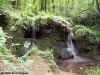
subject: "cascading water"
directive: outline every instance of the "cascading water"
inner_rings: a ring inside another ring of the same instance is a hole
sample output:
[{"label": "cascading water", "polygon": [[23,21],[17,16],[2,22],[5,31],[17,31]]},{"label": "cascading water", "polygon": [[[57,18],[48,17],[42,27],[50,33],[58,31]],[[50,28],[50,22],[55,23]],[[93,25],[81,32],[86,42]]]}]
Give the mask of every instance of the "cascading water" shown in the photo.
[{"label": "cascading water", "polygon": [[27,49],[25,46],[24,50],[26,54],[29,50],[32,50],[30,49],[34,46],[36,46],[35,35],[36,33],[35,26],[31,26],[29,30],[29,31],[31,34],[31,38],[29,40],[31,41],[29,42],[30,44],[29,43]]},{"label": "cascading water", "polygon": [[76,56],[76,54],[73,42],[72,43],[73,32],[72,31],[68,34],[68,38],[67,45],[69,49],[70,49],[74,56]]},{"label": "cascading water", "polygon": [[36,32],[34,24],[32,27],[31,25],[31,31],[32,37],[30,41],[30,45],[29,48],[33,48],[31,47],[36,45],[35,36]]},{"label": "cascading water", "polygon": [[36,34],[35,26],[32,26],[32,30],[31,28],[32,32],[32,38],[30,42],[31,42],[31,46],[35,46],[36,45],[35,38],[35,32]]}]

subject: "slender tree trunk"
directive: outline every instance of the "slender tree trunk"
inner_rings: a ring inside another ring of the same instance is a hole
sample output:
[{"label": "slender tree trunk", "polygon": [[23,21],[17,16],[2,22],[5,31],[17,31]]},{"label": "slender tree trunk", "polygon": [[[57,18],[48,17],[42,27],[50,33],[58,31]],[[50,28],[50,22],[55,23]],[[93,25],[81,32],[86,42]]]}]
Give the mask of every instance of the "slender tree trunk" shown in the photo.
[{"label": "slender tree trunk", "polygon": [[41,10],[44,10],[43,5],[44,0],[41,0]]},{"label": "slender tree trunk", "polygon": [[47,7],[47,3],[46,5],[47,1],[45,0],[41,0],[41,10],[42,10],[46,11]]},{"label": "slender tree trunk", "polygon": [[67,4],[68,2],[68,5],[70,1],[68,0]]},{"label": "slender tree trunk", "polygon": [[98,10],[100,14],[100,9],[99,0],[96,0],[97,10],[98,8]]},{"label": "slender tree trunk", "polygon": [[66,0],[64,0],[64,15],[66,11]]},{"label": "slender tree trunk", "polygon": [[33,3],[34,4],[36,0],[33,0],[32,4]]},{"label": "slender tree trunk", "polygon": [[46,3],[47,3],[46,0],[44,2],[44,9],[46,12],[46,6],[47,8]]},{"label": "slender tree trunk", "polygon": [[47,0],[47,11],[50,11],[50,6],[49,8],[50,4],[50,0]]},{"label": "slender tree trunk", "polygon": [[95,4],[95,0],[93,0],[91,6],[93,11],[93,9]]},{"label": "slender tree trunk", "polygon": [[53,13],[55,9],[54,0],[52,0],[52,1],[53,6],[52,4]]}]

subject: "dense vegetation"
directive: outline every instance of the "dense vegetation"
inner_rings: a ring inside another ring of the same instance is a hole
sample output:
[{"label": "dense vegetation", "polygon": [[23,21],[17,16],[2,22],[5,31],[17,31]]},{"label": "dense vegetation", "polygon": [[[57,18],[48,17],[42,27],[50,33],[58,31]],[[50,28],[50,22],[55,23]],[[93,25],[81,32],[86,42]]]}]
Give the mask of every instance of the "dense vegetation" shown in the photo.
[{"label": "dense vegetation", "polygon": [[[26,47],[29,45],[28,42],[25,42],[26,39],[23,39],[23,36],[21,30],[20,32],[21,27],[25,27],[24,26],[28,27],[34,24],[40,22],[37,20],[42,19],[48,19],[48,18],[52,19],[56,16],[64,17],[63,18],[63,20],[66,20],[70,22],[73,26],[73,30],[75,38],[73,39],[75,39],[77,43],[76,47],[78,52],[84,55],[96,55],[100,54],[100,50],[99,52],[100,46],[100,8],[100,0],[0,0],[0,16],[3,15],[5,20],[3,23],[3,24],[0,22],[2,28],[2,29],[0,27],[0,57],[2,57],[2,59],[6,59],[8,60],[15,61],[16,59],[19,61],[24,60],[24,61],[26,60],[28,55],[32,54],[31,49],[29,53],[25,55],[19,59],[15,58],[15,57],[12,53],[16,55],[16,50],[19,49],[21,49],[23,45],[18,46],[18,47],[19,48],[15,49],[15,46],[18,45],[19,36],[21,41],[20,42],[24,44],[25,48]],[[33,49],[33,55],[35,55],[36,54],[41,56],[49,62],[51,67],[55,68],[54,65],[56,66],[54,62],[55,60],[52,53],[52,50],[48,48],[47,50],[43,51],[42,51],[37,48],[35,49]],[[99,68],[97,68],[97,72],[96,72],[97,74],[99,70],[98,70]],[[5,42],[9,41],[9,43],[8,44]],[[1,16],[0,21],[1,21],[2,17]],[[87,52],[87,54],[83,53],[86,52]],[[87,73],[87,75],[91,75],[89,74]],[[3,28],[4,32],[2,31]],[[16,33],[16,34],[13,33],[17,32]],[[18,51],[17,55],[19,53]],[[13,40],[11,39],[14,38]],[[11,46],[10,48],[8,47]],[[11,59],[13,58],[14,60]],[[93,75],[95,75],[94,73]],[[39,22],[36,22],[37,21]],[[8,34],[5,34],[6,33]],[[51,66],[52,65],[54,66]]]}]

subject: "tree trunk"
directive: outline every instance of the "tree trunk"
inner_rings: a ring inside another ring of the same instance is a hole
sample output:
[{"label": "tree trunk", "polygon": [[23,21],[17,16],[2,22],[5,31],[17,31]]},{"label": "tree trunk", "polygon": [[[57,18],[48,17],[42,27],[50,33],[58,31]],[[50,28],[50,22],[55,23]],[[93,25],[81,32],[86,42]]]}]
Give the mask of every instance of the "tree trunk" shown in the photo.
[{"label": "tree trunk", "polygon": [[97,10],[98,8],[98,10],[100,14],[100,9],[99,0],[96,0]]},{"label": "tree trunk", "polygon": [[55,9],[54,0],[52,0],[52,1],[53,6],[52,4],[53,13]]},{"label": "tree trunk", "polygon": [[44,9],[46,12],[46,2],[47,4],[46,0],[44,2]]},{"label": "tree trunk", "polygon": [[43,0],[41,0],[41,10],[43,10]]},{"label": "tree trunk", "polygon": [[46,2],[47,4],[46,0],[41,0],[41,10],[47,11],[46,10],[47,6]]}]

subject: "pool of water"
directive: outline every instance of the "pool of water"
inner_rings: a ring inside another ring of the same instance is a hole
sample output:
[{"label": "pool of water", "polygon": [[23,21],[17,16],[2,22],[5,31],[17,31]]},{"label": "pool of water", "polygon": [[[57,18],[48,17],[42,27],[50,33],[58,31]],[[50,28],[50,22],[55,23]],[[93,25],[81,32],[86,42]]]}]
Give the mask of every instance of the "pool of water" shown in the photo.
[{"label": "pool of water", "polygon": [[60,69],[65,70],[69,70],[67,71],[71,70],[75,71],[76,70],[81,70],[81,67],[82,69],[85,68],[92,66],[95,66],[99,64],[100,62],[100,56],[96,56],[92,57],[94,56],[89,57],[77,56],[76,55],[73,59],[63,60],[57,60],[56,63],[59,67]]}]

